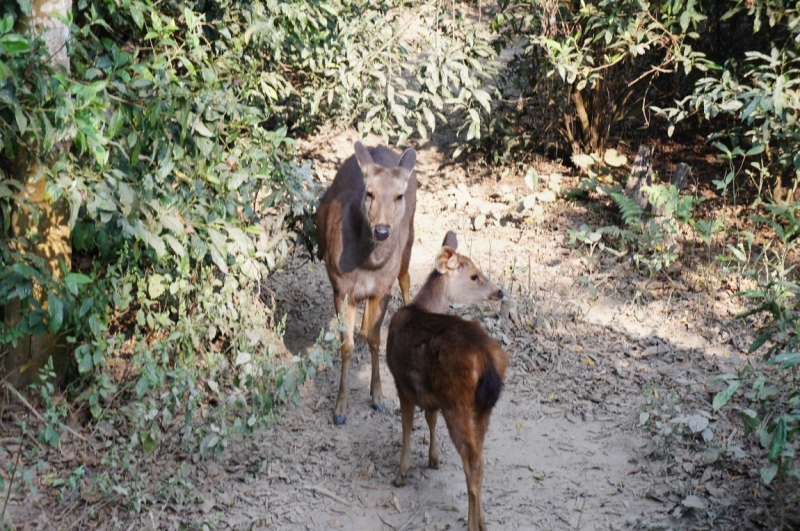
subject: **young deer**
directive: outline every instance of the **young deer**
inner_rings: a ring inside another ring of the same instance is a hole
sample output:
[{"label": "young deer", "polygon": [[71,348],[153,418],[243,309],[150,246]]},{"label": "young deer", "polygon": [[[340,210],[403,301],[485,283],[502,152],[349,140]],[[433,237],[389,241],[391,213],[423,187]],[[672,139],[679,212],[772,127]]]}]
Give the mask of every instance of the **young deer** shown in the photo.
[{"label": "young deer", "polygon": [[408,269],[414,237],[413,219],[415,211],[417,182],[415,172],[416,152],[410,148],[400,156],[386,147],[367,148],[358,140],[355,144],[355,156],[347,159],[337,173],[332,184],[323,197],[316,216],[318,242],[333,289],[335,310],[338,315],[347,299],[343,338],[341,378],[334,413],[334,425],[345,424],[349,397],[348,370],[354,347],[353,337],[357,306],[362,300],[366,301],[359,339],[365,339],[370,348],[372,365],[371,390],[372,407],[380,411],[384,409],[379,370],[380,329],[384,318],[394,277],[398,279],[404,303],[408,305],[410,280]]},{"label": "young deer", "polygon": [[503,292],[480,272],[469,258],[456,253],[457,242],[455,234],[449,230],[435,261],[435,268],[411,304],[397,311],[391,320],[386,351],[387,363],[396,383],[402,414],[402,447],[399,471],[393,483],[397,486],[405,485],[410,465],[410,442],[415,406],[423,408],[430,431],[429,468],[438,468],[438,451],[436,443],[437,412],[441,410],[452,440],[463,462],[469,500],[468,531],[485,530],[485,519],[481,501],[481,487],[483,475],[483,444],[491,412],[499,397],[508,360],[501,346],[486,333],[478,323],[464,320],[457,316],[444,314],[451,302],[471,303],[486,300],[503,300]]}]

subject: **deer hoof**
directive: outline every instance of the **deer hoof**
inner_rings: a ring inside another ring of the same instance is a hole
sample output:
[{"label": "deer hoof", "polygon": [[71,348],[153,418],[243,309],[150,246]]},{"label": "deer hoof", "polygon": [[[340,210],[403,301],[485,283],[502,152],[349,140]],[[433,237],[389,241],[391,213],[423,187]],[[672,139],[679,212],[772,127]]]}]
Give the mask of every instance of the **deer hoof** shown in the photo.
[{"label": "deer hoof", "polygon": [[439,469],[439,460],[437,459],[430,459],[429,457],[429,461],[428,466],[430,469]]},{"label": "deer hoof", "polygon": [[398,477],[391,481],[391,484],[395,487],[402,487],[406,485],[406,478],[402,478],[398,476]]},{"label": "deer hoof", "polygon": [[345,424],[346,422],[346,415],[342,414],[334,414],[334,425],[336,426],[340,426]]},{"label": "deer hoof", "polygon": [[384,412],[386,408],[384,403],[382,402],[378,402],[373,404],[372,403],[372,408],[376,411],[380,412]]}]

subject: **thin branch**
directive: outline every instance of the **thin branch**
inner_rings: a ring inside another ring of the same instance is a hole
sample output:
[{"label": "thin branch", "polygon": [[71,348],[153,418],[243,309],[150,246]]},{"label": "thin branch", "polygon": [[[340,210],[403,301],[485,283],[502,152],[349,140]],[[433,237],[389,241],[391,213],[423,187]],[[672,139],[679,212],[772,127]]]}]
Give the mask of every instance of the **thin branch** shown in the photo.
[{"label": "thin branch", "polygon": [[348,501],[331,492],[324,488],[319,486],[305,486],[304,489],[330,498],[343,504],[347,506],[352,505]]},{"label": "thin branch", "polygon": [[8,504],[12,490],[12,488],[18,466],[21,453],[22,453],[22,446],[21,444],[17,450],[17,454],[16,458],[9,483],[8,489],[4,503],[2,513],[0,513],[0,522],[5,522],[5,515]]},{"label": "thin branch", "polygon": [[[41,422],[46,423],[47,422],[24,397],[13,387],[7,382],[3,382],[3,384],[17,399],[21,403]],[[71,434],[78,439],[86,443],[93,449],[93,447],[89,441],[83,436],[65,424],[64,423],[64,428]]]}]

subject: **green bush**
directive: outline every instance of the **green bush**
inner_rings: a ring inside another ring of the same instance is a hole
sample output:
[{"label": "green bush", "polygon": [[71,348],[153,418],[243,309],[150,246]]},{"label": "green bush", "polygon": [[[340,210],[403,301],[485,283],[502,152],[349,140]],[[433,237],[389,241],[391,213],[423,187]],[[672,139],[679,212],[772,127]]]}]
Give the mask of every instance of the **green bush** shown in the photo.
[{"label": "green bush", "polygon": [[[731,121],[733,127],[717,128],[710,136],[710,140],[728,137],[739,152],[736,158],[744,163],[748,157],[752,160],[743,168],[751,183],[757,188],[759,197],[771,195],[776,201],[790,200],[800,174],[800,159],[796,148],[800,135],[800,97],[797,92],[800,76],[800,6],[771,0],[761,0],[754,2],[730,2],[730,9],[719,16],[718,34],[728,29],[740,42],[720,56],[711,67],[710,73],[696,80],[692,88],[677,97],[674,106],[654,109],[672,122],[671,127],[691,116],[700,114],[707,122],[718,123],[722,117]],[[762,189],[767,183],[769,190]]]},{"label": "green bush", "polygon": [[501,0],[493,23],[496,50],[510,49],[512,53],[507,69],[502,73],[500,87],[507,105],[491,128],[508,150],[523,142],[539,147],[559,147],[574,154],[596,152],[603,153],[613,128],[618,123],[642,116],[642,111],[652,103],[651,87],[657,76],[674,72],[679,66],[690,71],[692,67],[707,68],[703,54],[694,50],[691,43],[702,40],[699,32],[704,26],[703,2],[683,2],[665,1],[645,4],[636,0],[591,2],[543,2],[528,0],[521,2]]},{"label": "green bush", "polygon": [[[797,298],[800,293],[800,286],[793,277],[788,261],[798,246],[796,235],[800,232],[799,205],[790,206],[766,205],[767,215],[752,217],[757,226],[770,228],[779,237],[763,248],[757,256],[751,257],[741,249],[728,245],[734,259],[739,262],[743,276],[749,279],[754,288],[736,294],[752,302],[753,307],[736,317],[743,320],[755,316],[764,316],[758,335],[751,345],[748,353],[754,353],[766,348],[764,363],[756,362],[749,364],[738,374],[726,374],[716,378],[729,384],[714,397],[713,406],[716,412],[731,402],[737,412],[747,434],[754,434],[766,454],[766,462],[761,469],[761,478],[767,485],[779,474],[787,474],[798,478],[798,471],[793,468],[795,454],[793,444],[800,429],[800,384],[796,373],[800,360],[800,308]],[[735,394],[740,388],[746,390],[739,395]]]}]

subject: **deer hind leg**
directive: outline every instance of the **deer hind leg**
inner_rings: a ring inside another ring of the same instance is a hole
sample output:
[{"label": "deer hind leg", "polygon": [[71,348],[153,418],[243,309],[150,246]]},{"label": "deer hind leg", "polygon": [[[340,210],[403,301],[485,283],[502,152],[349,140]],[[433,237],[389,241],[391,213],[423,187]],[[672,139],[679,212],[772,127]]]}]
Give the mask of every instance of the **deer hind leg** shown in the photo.
[{"label": "deer hind leg", "polygon": [[488,427],[491,410],[490,410],[482,412],[476,416],[475,423],[475,439],[479,457],[479,469],[477,473],[478,479],[477,496],[478,516],[481,530],[486,531],[485,515],[482,503],[482,481],[484,473],[483,444]]},{"label": "deer hind leg", "polygon": [[429,456],[428,467],[432,469],[439,469],[439,457],[436,436],[436,428],[438,416],[438,410],[426,411],[425,412],[425,417],[428,424],[430,433]]},{"label": "deer hind leg", "polygon": [[402,444],[400,464],[396,477],[392,483],[394,486],[401,487],[405,485],[410,467],[410,441],[413,424],[413,420],[415,409],[415,403],[400,391],[399,396],[402,420]]},{"label": "deer hind leg", "polygon": [[[350,361],[352,357],[354,348],[353,332],[356,316],[357,307],[354,302],[348,301],[343,325],[347,328],[342,334],[342,345],[341,350],[342,364],[339,388],[334,413],[334,425],[342,425],[346,423],[346,415],[348,407],[349,391],[349,383],[348,378]],[[335,297],[335,305],[337,314],[341,313],[343,302],[343,298]]]},{"label": "deer hind leg", "polygon": [[365,315],[368,313],[370,317],[370,322],[367,328],[368,332],[368,343],[371,355],[371,400],[373,409],[380,411],[385,410],[380,379],[380,364],[379,360],[380,346],[380,333],[382,324],[388,304],[389,299],[389,295],[382,297],[368,298],[365,309]]},{"label": "deer hind leg", "polygon": [[462,459],[463,467],[466,479],[469,508],[467,531],[486,531],[480,494],[483,474],[482,439],[478,440],[477,422],[472,417],[472,413],[468,407],[454,412],[444,412],[449,432],[456,448]]}]

